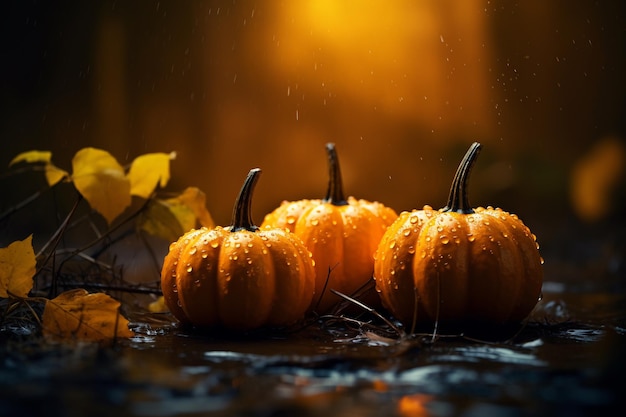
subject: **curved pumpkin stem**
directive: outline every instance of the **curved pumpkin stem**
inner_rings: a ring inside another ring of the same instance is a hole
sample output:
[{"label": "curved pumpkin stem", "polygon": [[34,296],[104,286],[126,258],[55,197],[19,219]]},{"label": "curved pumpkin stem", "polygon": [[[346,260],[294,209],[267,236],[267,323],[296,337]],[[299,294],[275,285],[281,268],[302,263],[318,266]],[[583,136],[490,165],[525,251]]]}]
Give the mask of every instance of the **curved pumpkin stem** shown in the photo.
[{"label": "curved pumpkin stem", "polygon": [[467,185],[470,172],[473,165],[480,151],[481,147],[480,143],[474,142],[469,148],[456,171],[450,190],[447,206],[441,210],[444,212],[455,212],[467,214],[474,212],[469,202],[467,190]]},{"label": "curved pumpkin stem", "polygon": [[328,157],[329,175],[329,181],[326,195],[323,201],[327,203],[330,203],[336,206],[347,205],[348,203],[344,195],[339,161],[334,143],[327,143],[326,148]]},{"label": "curved pumpkin stem", "polygon": [[232,232],[243,230],[254,231],[259,230],[252,220],[251,211],[252,195],[256,184],[261,173],[261,169],[255,168],[250,170],[243,184],[234,206],[232,219],[232,223],[229,229]]}]

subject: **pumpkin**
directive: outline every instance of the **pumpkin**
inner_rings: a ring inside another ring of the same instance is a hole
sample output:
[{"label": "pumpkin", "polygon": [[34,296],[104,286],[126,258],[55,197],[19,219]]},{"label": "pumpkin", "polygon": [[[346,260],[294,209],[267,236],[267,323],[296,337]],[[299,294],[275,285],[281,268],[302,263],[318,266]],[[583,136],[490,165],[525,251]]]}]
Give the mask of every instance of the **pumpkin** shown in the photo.
[{"label": "pumpkin", "polygon": [[314,306],[318,312],[325,312],[342,299],[328,290],[332,289],[348,295],[352,295],[371,281],[371,296],[360,299],[364,302],[381,303],[374,290],[372,275],[374,264],[373,255],[380,239],[389,225],[397,218],[397,212],[381,203],[344,196],[340,167],[336,149],[334,143],[328,143],[326,147],[328,159],[329,178],[326,196],[322,199],[307,199],[290,202],[286,201],[265,217],[261,227],[271,227],[286,228],[294,232],[311,252],[315,262],[316,278]]},{"label": "pumpkin", "polygon": [[186,233],[170,246],[162,267],[161,282],[165,303],[176,318],[183,323],[199,326],[218,326],[235,330],[249,330],[266,326],[287,326],[301,319],[310,307],[314,292],[315,283],[313,262],[309,251],[295,235],[283,229],[271,228],[262,230],[253,223],[251,216],[251,199],[253,190],[260,174],[261,169],[252,169],[247,176],[234,206],[232,224],[228,227],[222,227],[194,229]]},{"label": "pumpkin", "polygon": [[481,147],[480,143],[473,143],[460,164],[453,181],[446,207],[437,211],[426,205],[422,210],[404,211],[388,229],[381,240],[376,252],[374,278],[384,306],[406,326],[430,323],[462,325],[475,324],[503,325],[521,322],[532,311],[540,296],[543,275],[541,258],[535,236],[516,215],[491,206],[472,209],[468,201],[467,185],[469,174]]}]

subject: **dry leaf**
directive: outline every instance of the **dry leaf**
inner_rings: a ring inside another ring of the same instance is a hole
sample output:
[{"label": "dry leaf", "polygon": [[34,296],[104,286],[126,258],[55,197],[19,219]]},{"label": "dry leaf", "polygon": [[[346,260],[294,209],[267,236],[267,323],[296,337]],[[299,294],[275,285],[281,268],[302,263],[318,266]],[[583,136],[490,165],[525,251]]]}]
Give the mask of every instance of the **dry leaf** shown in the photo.
[{"label": "dry leaf", "polygon": [[161,187],[165,187],[170,178],[170,161],[176,158],[176,152],[169,153],[171,154],[161,153],[155,153],[145,154],[138,157],[132,162],[128,175],[131,186],[131,194],[144,198],[149,198],[156,188],[157,184]]},{"label": "dry leaf", "polygon": [[72,178],[76,187],[93,209],[102,214],[109,224],[131,204],[130,182],[126,176],[122,167],[108,152],[93,148],[83,148],[77,152],[72,161],[73,171]]},{"label": "dry leaf", "polygon": [[103,293],[89,293],[83,289],[75,289],[63,293],[51,300],[47,301],[42,317],[42,329],[45,337],[54,340],[69,340],[104,341],[116,338],[133,337],[133,332],[128,329],[129,321],[119,313],[120,302]]},{"label": "dry leaf", "polygon": [[36,260],[32,244],[32,234],[23,240],[11,243],[8,247],[0,249],[0,297],[5,298],[12,296],[24,298],[27,297],[33,286],[33,279],[36,269]]}]

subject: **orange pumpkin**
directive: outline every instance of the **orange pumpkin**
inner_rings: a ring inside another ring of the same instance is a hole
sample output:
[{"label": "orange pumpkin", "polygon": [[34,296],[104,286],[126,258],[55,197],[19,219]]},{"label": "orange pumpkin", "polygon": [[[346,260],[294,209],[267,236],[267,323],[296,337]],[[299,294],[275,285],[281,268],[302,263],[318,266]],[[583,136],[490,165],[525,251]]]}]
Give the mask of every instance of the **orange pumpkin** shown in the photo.
[{"label": "orange pumpkin", "polygon": [[466,189],[469,173],[480,149],[480,143],[473,143],[467,152],[454,177],[447,206],[439,211],[427,205],[421,210],[401,213],[382,238],[375,255],[375,279],[383,304],[397,318],[408,327],[423,323],[451,323],[460,324],[477,323],[500,324],[520,322],[532,311],[540,296],[543,275],[542,262],[535,236],[517,216],[493,207],[471,209]]},{"label": "orange pumpkin", "polygon": [[261,230],[253,223],[251,216],[251,199],[253,190],[260,174],[260,169],[254,169],[249,172],[234,206],[232,225],[228,227],[202,228],[189,231],[172,244],[164,260],[161,276],[161,284],[165,302],[170,310],[182,323],[200,326],[218,326],[238,330],[248,330],[266,326],[282,326],[289,325],[301,319],[309,308],[314,294],[315,274],[311,254],[297,237],[286,230],[273,228]]},{"label": "orange pumpkin", "polygon": [[[373,255],[380,239],[388,226],[396,219],[397,215],[394,210],[380,203],[344,196],[339,161],[334,144],[330,143],[326,145],[329,165],[329,179],[327,193],[324,199],[301,200],[292,202],[285,201],[277,208],[266,216],[261,227],[271,227],[286,228],[294,232],[311,252],[315,262],[316,276],[316,297],[313,304],[319,312],[326,312],[341,299],[328,290],[333,289],[348,295],[352,294],[372,280],[374,262]],[[361,300],[372,302],[380,302],[373,290],[371,298]]]}]

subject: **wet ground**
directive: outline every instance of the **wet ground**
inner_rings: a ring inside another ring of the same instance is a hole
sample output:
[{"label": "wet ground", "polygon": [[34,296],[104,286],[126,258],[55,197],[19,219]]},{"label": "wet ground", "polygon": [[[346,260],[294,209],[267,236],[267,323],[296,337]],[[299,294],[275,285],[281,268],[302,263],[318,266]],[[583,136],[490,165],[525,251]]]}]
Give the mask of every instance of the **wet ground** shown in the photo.
[{"label": "wet ground", "polygon": [[625,393],[626,333],[624,315],[626,299],[623,295],[546,293],[532,320],[526,327],[506,341],[485,341],[442,335],[434,339],[428,335],[401,340],[378,337],[333,323],[327,326],[317,324],[292,334],[258,335],[240,339],[218,334],[209,336],[179,329],[151,317],[134,324],[139,336],[106,348],[90,345],[64,346],[22,346],[5,354],[0,371],[0,415],[118,416],[191,416],[195,415],[298,416],[453,416],[600,415],[609,415]]},{"label": "wet ground", "polygon": [[[104,348],[88,344],[68,346],[42,344],[30,336],[3,338],[0,348],[0,416],[197,416],[201,415],[282,416],[579,416],[620,415],[616,410],[626,392],[626,295],[623,278],[623,244],[597,245],[591,261],[571,260],[577,249],[573,244],[563,253],[549,247],[543,298],[525,327],[487,340],[442,334],[433,337],[427,334],[401,339],[385,332],[373,333],[334,321],[318,321],[294,333],[260,334],[237,338],[222,334],[202,334],[173,326],[169,316],[133,313],[130,318],[138,336]],[[571,261],[559,262],[560,255],[568,257]]]}]

